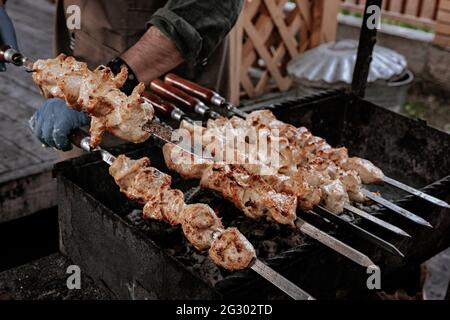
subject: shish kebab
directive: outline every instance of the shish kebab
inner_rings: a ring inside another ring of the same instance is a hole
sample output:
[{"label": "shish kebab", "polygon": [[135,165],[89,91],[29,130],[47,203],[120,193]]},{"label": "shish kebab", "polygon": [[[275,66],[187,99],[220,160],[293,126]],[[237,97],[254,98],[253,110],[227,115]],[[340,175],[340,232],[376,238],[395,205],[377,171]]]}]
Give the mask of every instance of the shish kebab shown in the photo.
[{"label": "shish kebab", "polygon": [[[186,205],[181,191],[170,189],[171,177],[151,167],[149,159],[132,160],[124,156],[115,157],[105,150],[98,147],[99,140],[94,141],[79,130],[70,137],[73,143],[86,151],[99,151],[103,160],[110,165],[110,173],[123,192],[130,198],[144,204],[144,217],[150,218],[176,225],[181,225],[185,235],[195,248],[201,251],[208,250],[209,256],[217,265],[232,271],[250,268],[294,299],[305,300],[315,299],[265,264],[257,258],[253,247],[243,235],[235,228],[224,229],[221,221],[210,207],[202,204]],[[61,72],[52,75],[67,76],[67,70],[62,69],[66,63],[73,64],[74,69],[70,69],[74,74],[73,82],[68,87],[70,76],[59,82],[51,83],[51,77],[44,78],[40,75],[33,77],[46,84],[45,88],[41,88],[47,97],[59,97],[72,102],[79,109],[92,112],[94,106],[100,107],[103,105],[95,103],[95,99],[103,99],[99,94],[99,88],[106,88],[90,79],[91,91],[95,96],[89,96],[86,100],[76,98],[81,93],[80,89],[84,82],[79,72],[83,72],[85,76],[95,76],[95,72],[90,71],[74,59],[63,56],[59,56],[56,60],[56,71]],[[103,92],[110,98],[115,95],[120,97],[113,106],[123,111],[138,103],[142,105],[143,101],[140,97],[136,99],[141,88],[136,89],[132,96],[133,104],[119,92],[110,71],[106,68],[100,75],[103,80],[111,86]],[[37,72],[45,72],[41,68],[47,63],[55,62],[54,60],[32,62],[13,49],[0,51],[0,59],[18,66],[24,66],[28,71]],[[127,131],[127,127],[116,126],[110,131],[126,140],[134,141]],[[146,102],[145,111],[154,115],[151,105]],[[143,139],[139,133],[135,138],[139,140]],[[95,139],[101,139],[101,132]],[[103,126],[102,130],[107,129]],[[138,130],[142,129],[139,125]]]},{"label": "shish kebab", "polygon": [[[193,154],[184,151],[188,148],[178,148],[172,144],[167,144],[163,147],[164,157],[168,168],[180,174],[183,178],[188,179],[200,180],[203,188],[211,189],[220,193],[239,208],[246,216],[252,219],[260,219],[266,217],[280,224],[295,226],[298,218],[296,212],[297,207],[306,212],[316,214],[311,203],[308,207],[299,205],[301,201],[297,201],[299,194],[305,193],[305,184],[301,181],[278,175],[259,175],[260,169],[263,165],[245,164],[245,157],[236,165],[227,164],[223,160],[215,161],[214,157],[206,159],[194,158]],[[330,219],[336,218],[337,223],[343,225],[355,233],[390,253],[403,257],[402,253],[393,245],[355,224],[349,223],[330,212],[326,216]],[[171,114],[167,110],[176,111],[177,107],[152,94],[144,93],[153,104],[156,110],[166,115]],[[373,217],[372,221],[376,222],[397,233],[408,236],[403,230]],[[183,135],[183,140],[191,138]],[[182,116],[186,120],[191,121],[188,117]],[[222,145],[216,146],[220,151]],[[236,150],[231,150],[237,154]]]},{"label": "shish kebab", "polygon": [[[346,169],[351,169],[351,171],[357,171],[365,182],[373,182],[383,178],[383,173],[370,162],[366,160],[357,158],[348,158],[346,148],[336,149],[331,148],[323,139],[312,136],[305,128],[300,128],[299,131],[294,127],[283,123],[275,119],[271,112],[266,110],[252,113],[251,115],[247,115],[247,119],[252,117],[261,118],[261,115],[273,119],[270,123],[282,126],[280,132],[292,131],[294,129],[298,132],[303,133],[307,137],[308,145],[307,147],[314,151],[321,148],[328,151],[322,153],[320,157],[312,153],[312,158],[318,158],[322,164],[327,160],[330,165],[333,161],[333,166],[342,166],[336,158],[331,159],[323,158],[330,150],[334,152],[328,153],[350,160],[345,166]],[[175,92],[178,88],[166,83],[159,81],[153,81],[151,85],[154,91],[166,98],[176,101],[192,112],[196,103],[203,103],[193,97],[187,96],[180,97],[180,94],[187,95],[183,92]],[[418,224],[432,228],[432,227],[426,220],[363,188],[361,187],[359,197],[367,198],[384,206],[394,212]],[[297,150],[297,155],[305,155],[305,150],[298,145],[298,141],[294,141],[297,135],[290,135],[288,142],[288,153],[292,150]],[[252,123],[245,122],[248,120],[239,121],[240,118],[235,117],[231,120],[238,123],[238,127],[243,125],[258,130],[262,127],[266,130],[271,130],[270,125],[263,125],[260,120],[257,126]],[[228,119],[221,117],[215,117],[213,114],[205,113],[203,115],[215,118],[219,123],[223,121],[228,121]],[[210,121],[209,124],[216,128],[218,126]],[[302,165],[303,161],[295,165]],[[299,159],[291,156],[290,159]],[[315,142],[319,143],[318,147],[314,142]],[[311,152],[306,148],[306,152]]]},{"label": "shish kebab", "polygon": [[[260,174],[264,169],[266,173],[262,178],[278,192],[293,195],[297,197],[297,204],[298,208],[304,211],[312,210],[314,206],[319,205],[321,198],[326,198],[325,203],[325,207],[335,214],[340,214],[346,209],[396,234],[403,236],[410,237],[405,231],[363,211],[353,207],[345,203],[346,191],[339,187],[341,183],[333,182],[329,183],[321,189],[316,186],[309,185],[308,179],[320,182],[321,178],[314,178],[315,172],[311,171],[310,172],[302,171],[302,175],[296,175],[289,177],[278,173],[263,163],[256,165],[259,160],[248,162],[249,154],[244,154],[233,145],[230,147],[235,150],[229,150],[227,143],[228,138],[219,131],[213,129],[207,129],[195,124],[192,119],[184,115],[181,124],[180,129],[186,129],[187,133],[193,135],[197,130],[202,140],[203,147],[208,146],[210,152],[219,153],[223,156],[223,150],[232,154],[239,159],[238,163],[251,173],[256,174]],[[184,177],[188,178],[201,179],[202,175],[202,164],[195,170],[195,165],[191,166],[184,166],[182,163],[178,165],[170,158],[169,154],[173,148],[167,144],[165,156],[168,167],[175,171],[178,171]],[[157,113],[162,109],[176,110],[176,107],[169,102],[165,101],[157,96],[146,92],[144,94],[152,103]],[[244,145],[240,146],[245,150],[251,150]],[[189,140],[192,137],[182,137]],[[209,159],[215,159],[212,155]],[[177,158],[177,153],[173,155]],[[334,190],[336,185],[338,190]],[[303,175],[307,176],[306,180]]]},{"label": "shish kebab", "polygon": [[[334,238],[302,220],[298,219],[298,225],[300,230],[309,236],[339,253],[364,267],[372,266],[374,264],[368,257],[351,247]],[[72,70],[71,65],[65,62],[67,57],[61,55],[59,58],[39,61],[41,68],[45,67],[48,64],[59,64],[56,69],[61,73],[55,74],[47,74],[47,78],[43,79],[45,84],[54,86],[54,88],[46,91],[49,94],[55,93],[62,96],[61,88],[67,90],[70,88],[65,86],[66,82],[64,77]],[[45,70],[35,68],[38,64],[32,61],[13,49],[7,47],[0,50],[0,58],[5,62],[10,62],[17,66],[24,66],[27,71],[32,72],[45,72]],[[137,130],[137,135],[121,134],[122,138],[131,142],[140,142],[135,138],[140,139],[142,134],[141,129],[148,132],[148,130],[137,125],[131,129]],[[155,126],[149,132],[160,142],[166,143],[169,141],[154,134]],[[75,78],[80,85],[80,69],[75,68],[72,72],[75,72]],[[117,85],[111,87],[109,93],[115,93],[121,95],[117,90]],[[89,74],[89,70],[81,65],[83,71]],[[102,155],[107,162],[108,156],[103,151]],[[132,111],[122,106],[121,111]],[[95,87],[95,81],[90,80],[90,84]],[[91,147],[100,142],[94,143],[90,140]],[[92,111],[92,108],[82,108],[87,111]],[[178,116],[175,111],[171,114],[176,117]],[[68,68],[67,70],[61,70],[62,66]],[[76,87],[72,94],[78,92]],[[63,95],[62,99],[68,100]],[[76,100],[72,95],[71,100]],[[115,130],[111,130],[112,133],[115,134]],[[55,77],[50,81],[51,76]],[[84,100],[84,105],[88,102]],[[132,126],[126,126],[128,129]],[[39,76],[35,77],[39,80]],[[98,137],[101,139],[101,135]],[[112,75],[108,72],[111,77]]]},{"label": "shish kebab", "polygon": [[[365,267],[373,266],[374,264],[369,258],[358,251],[334,238],[302,220],[299,220],[300,229],[306,234],[355,262]],[[36,71],[34,68],[35,64],[21,54],[11,49],[7,49],[6,51],[0,52],[0,59],[2,59],[6,62],[14,61],[14,65],[20,66],[24,66],[27,71],[32,72]],[[264,277],[270,281],[274,281],[278,278],[277,274],[273,275],[270,275],[270,269],[265,270],[259,265],[255,264],[253,268],[257,268]],[[111,155],[103,150],[101,150],[101,154],[104,161],[111,163],[114,159]],[[85,149],[91,149],[92,143],[90,139],[85,141]],[[59,92],[61,88],[58,86],[55,91]],[[113,92],[117,88],[111,88]],[[7,59],[3,59],[6,57],[10,57]],[[51,60],[46,61],[51,63]],[[52,93],[52,90],[48,91]],[[132,139],[131,142],[135,142]],[[11,55],[11,50],[13,51]]]},{"label": "shish kebab", "polygon": [[[332,195],[332,197],[328,197],[330,201],[340,204],[334,213],[340,213],[344,208],[360,216],[364,216],[365,219],[371,219],[373,223],[375,219],[371,218],[368,214],[346,203],[349,198],[343,186],[349,189],[349,194],[353,200],[364,202],[365,198],[360,187],[361,182],[357,172],[352,171],[348,172],[341,170],[333,162],[320,159],[314,162],[314,168],[308,165],[307,174],[312,177],[314,185],[326,183],[322,190],[325,194]],[[151,83],[152,90],[165,97],[178,102],[186,107],[193,105],[199,101],[169,84],[156,80]],[[419,224],[431,227],[429,223],[423,219],[387,201],[386,206],[395,207],[397,213],[408,218]],[[360,233],[363,230],[355,230],[355,225],[349,223],[345,220],[325,210],[319,211],[327,218],[338,224],[349,227],[363,235],[367,236],[367,232]],[[344,183],[336,180],[331,184],[326,182],[332,175],[339,176]],[[208,125],[213,124],[210,129],[218,129],[220,126],[209,120]],[[289,142],[284,137],[285,143],[287,151],[290,152]],[[228,121],[225,117],[220,117],[215,121]],[[304,167],[294,175],[304,174]],[[332,168],[338,169],[337,173],[329,174]],[[335,201],[336,197],[336,193],[342,197],[339,201]],[[281,155],[281,158],[293,159],[292,157]],[[284,164],[288,167],[293,165],[289,161]],[[375,223],[382,224],[381,220],[378,219]],[[293,170],[289,170],[288,173],[296,172]],[[279,138],[271,136],[272,140]],[[315,172],[317,169],[321,169],[319,173]],[[299,197],[299,204],[303,203]],[[295,170],[300,169],[295,165]],[[246,136],[245,132],[240,135]],[[302,150],[298,153],[302,155]],[[372,236],[370,240],[375,240]],[[344,171],[344,175],[340,174]]]},{"label": "shish kebab", "polygon": [[[142,84],[137,87],[129,98],[119,90],[126,76],[126,69],[122,69],[118,75],[114,76],[108,68],[98,69],[91,71],[87,68],[86,64],[78,62],[73,58],[60,55],[56,59],[40,60],[33,64],[32,68],[34,80],[40,87],[46,97],[58,97],[64,99],[70,107],[85,111],[92,115],[91,132],[95,137],[91,141],[91,146],[95,147],[100,143],[102,135],[106,130],[127,141],[141,142],[148,138],[151,134],[165,143],[169,142],[153,131],[145,130],[145,125],[153,115],[153,109],[149,103],[139,95],[144,89]],[[396,248],[377,237],[371,235],[370,239],[385,249],[395,254],[403,255]],[[359,227],[356,231],[364,233]]]},{"label": "shish kebab", "polygon": [[[222,108],[244,119],[248,118],[249,114],[241,110],[234,106],[216,92],[173,74],[168,74],[165,78],[165,82],[178,88],[181,89],[206,103],[210,103],[215,106]],[[373,166],[374,169],[380,174],[378,179],[374,181],[370,178],[362,183],[368,183],[366,184],[377,183],[387,183],[406,192],[439,206],[450,209],[450,204],[444,201],[434,197],[398,181],[385,175],[380,169]],[[356,158],[349,158],[348,154],[344,154],[340,159],[332,159],[342,163],[347,162],[349,166],[359,165],[360,168],[364,170],[364,164],[367,160]],[[265,123],[270,126],[270,123],[275,124],[277,126],[290,126],[269,116],[269,123]],[[364,176],[364,172],[359,171],[363,179]],[[299,128],[301,135],[304,128]],[[211,117],[216,118],[215,114],[210,114]],[[349,162],[344,160],[351,160]]]},{"label": "shish kebab", "polygon": [[76,145],[87,152],[96,151],[100,152],[104,161],[110,165],[109,172],[122,192],[129,198],[144,205],[143,214],[145,218],[167,223],[173,226],[181,226],[183,232],[188,241],[200,252],[207,252],[212,261],[217,265],[230,271],[236,271],[250,268],[295,300],[315,300],[310,295],[258,259],[254,247],[237,228],[225,228],[220,219],[211,207],[205,204],[185,204],[183,192],[171,188],[171,177],[155,168],[151,167],[149,158],[142,158],[138,160],[133,160],[123,155],[115,157],[102,148],[91,149],[90,137],[79,130],[71,136],[71,141]]}]

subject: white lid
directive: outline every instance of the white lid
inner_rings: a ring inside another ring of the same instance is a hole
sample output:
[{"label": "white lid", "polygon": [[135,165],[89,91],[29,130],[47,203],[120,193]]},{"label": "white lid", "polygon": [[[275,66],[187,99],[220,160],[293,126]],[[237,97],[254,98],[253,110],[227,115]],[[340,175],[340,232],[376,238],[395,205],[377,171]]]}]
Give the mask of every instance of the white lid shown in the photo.
[{"label": "white lid", "polygon": [[[348,84],[352,82],[354,66],[357,56],[358,42],[353,40],[343,40],[335,43],[327,43],[308,51],[292,60],[288,65],[288,72],[290,76],[296,80],[307,80],[313,82],[323,82],[331,84],[341,82]],[[392,50],[379,46],[375,46],[373,54],[373,59],[370,70],[368,81],[373,82],[380,80],[388,80],[405,72],[407,65],[407,61],[404,56]]]}]

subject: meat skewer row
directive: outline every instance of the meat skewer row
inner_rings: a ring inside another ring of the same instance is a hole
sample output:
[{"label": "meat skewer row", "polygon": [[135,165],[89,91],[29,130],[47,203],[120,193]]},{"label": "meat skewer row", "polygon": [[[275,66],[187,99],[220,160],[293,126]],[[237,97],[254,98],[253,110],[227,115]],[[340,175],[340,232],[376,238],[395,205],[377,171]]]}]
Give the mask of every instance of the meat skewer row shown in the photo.
[{"label": "meat skewer row", "polygon": [[163,152],[166,164],[170,170],[177,172],[185,179],[193,179],[200,180],[202,187],[216,191],[220,193],[238,208],[243,211],[245,215],[252,219],[260,219],[266,217],[275,221],[281,224],[294,226],[296,218],[297,200],[295,196],[277,192],[258,174],[253,174],[242,165],[221,163],[208,159],[201,159],[179,147],[173,144],[166,144],[163,148]]},{"label": "meat skewer row", "polygon": [[[340,167],[334,161],[322,157],[322,154],[339,154],[344,153],[344,158],[348,151],[344,148],[338,149],[331,148],[323,139],[312,136],[310,133],[306,135],[314,141],[322,141],[321,147],[317,148],[314,143],[308,142],[304,149],[297,147],[295,148],[291,147],[290,143],[286,143],[286,136],[280,138],[276,135],[271,134],[267,128],[260,129],[256,128],[256,130],[262,131],[268,141],[278,139],[282,151],[279,158],[284,159],[298,159],[292,162],[284,161],[284,168],[280,166],[280,172],[285,172],[291,175],[298,175],[298,171],[310,170],[312,165],[314,170],[318,169],[321,173],[319,176],[322,182],[339,179],[341,183],[335,182],[334,187],[328,190],[329,191],[342,189],[340,184],[344,185],[350,200],[358,202],[365,202],[365,197],[390,209],[394,212],[418,224],[432,228],[432,225],[424,219],[378,196],[363,188],[361,178],[355,169],[360,168],[359,172],[364,172],[366,183],[370,179],[374,179],[375,174],[381,178],[382,172],[377,170],[375,166],[370,162],[359,158],[351,158],[347,163],[351,166],[343,165],[348,171]],[[254,130],[244,119],[233,117],[230,121],[225,118],[209,121],[209,126],[215,130],[224,130],[224,126],[216,125],[225,123],[225,126],[231,127],[242,136],[255,137],[249,139],[249,143],[258,144],[262,142],[257,138],[261,136],[260,134],[247,135]],[[359,214],[363,213],[365,217],[373,220],[373,218],[355,208],[350,206],[348,209],[353,212]],[[334,195],[341,199],[341,204],[347,200],[344,194],[334,191]],[[315,148],[319,151],[320,157],[310,151]],[[296,130],[293,126],[285,125],[292,130]],[[305,133],[306,129],[302,128],[301,132]],[[316,180],[310,184],[316,185]],[[230,124],[233,119],[234,125]],[[341,210],[342,206],[336,208]]]},{"label": "meat skewer row", "polygon": [[130,142],[139,143],[146,141],[151,135],[142,128],[147,123],[153,119],[154,113],[152,105],[140,97],[146,87],[142,82],[134,90],[129,97],[120,90],[127,78],[127,70],[124,66],[116,77],[109,68],[101,67],[91,71],[86,64],[78,61],[61,53],[57,58],[36,61],[33,66],[33,80],[40,88],[45,98],[59,98],[65,100],[68,106],[77,110],[87,112],[91,117],[91,146],[94,148],[99,145],[105,132],[109,132],[119,138]]},{"label": "meat skewer row", "polygon": [[[198,157],[173,144],[166,144],[163,148],[164,157],[168,168],[178,173],[185,179],[200,179],[200,187],[219,192],[251,219],[259,220],[265,217],[278,223],[295,227],[298,219],[296,214],[297,204],[297,199],[305,199],[311,201],[303,191],[303,187],[308,185],[303,181],[299,182],[282,175],[260,175],[251,172],[260,165],[244,165],[228,164]],[[403,256],[401,252],[391,244],[363,229],[342,219],[342,218],[329,213],[332,217],[337,219],[337,224],[343,224],[348,228],[374,244],[395,255]],[[374,222],[398,234],[410,237],[402,230],[375,218]],[[299,229],[310,235],[309,230]],[[340,194],[346,194],[343,188]],[[331,190],[330,196],[335,196]],[[314,211],[305,209],[309,213]],[[320,197],[315,201],[320,202]],[[315,235],[311,236],[316,239]],[[322,191],[316,188],[315,190]],[[331,197],[326,202],[330,201]]]},{"label": "meat skewer row", "polygon": [[[238,160],[240,164],[253,174],[258,174],[264,170],[265,174],[261,177],[278,192],[297,196],[298,208],[305,211],[311,210],[323,201],[325,207],[334,213],[339,214],[343,213],[345,206],[350,203],[350,194],[352,200],[358,200],[363,201],[364,197],[360,195],[359,189],[360,183],[356,174],[351,174],[338,169],[335,165],[331,166],[325,161],[316,161],[307,165],[297,169],[291,176],[284,175],[277,172],[277,170],[266,166],[263,162],[260,162],[258,156],[250,161],[239,151],[234,143],[234,137],[224,136],[222,131],[215,128],[205,128],[182,121],[180,128],[189,131],[193,136],[195,132],[203,138],[202,141],[209,149],[217,152],[223,150],[229,153],[234,153],[234,159]],[[231,144],[232,150],[228,149],[228,138],[232,138]],[[196,172],[194,178],[200,178]],[[239,146],[245,150],[246,146]],[[248,161],[252,165],[245,165]],[[254,165],[258,162],[262,164]]]},{"label": "meat skewer row", "polygon": [[290,158],[293,165],[298,167],[304,165],[317,158],[330,160],[342,169],[348,171],[352,170],[357,172],[363,184],[381,183],[384,179],[383,172],[369,161],[361,158],[353,157],[349,157],[348,152],[346,148],[332,148],[324,139],[314,136],[304,127],[297,128],[293,126],[280,121],[276,118],[270,110],[263,110],[250,113],[246,119],[235,117],[229,120],[226,118],[222,118],[215,120],[210,120],[208,126],[215,127],[231,126],[243,130],[266,130],[270,131],[275,129],[279,131],[280,137],[286,138],[290,151]]},{"label": "meat skewer row", "polygon": [[[261,129],[257,126],[253,126],[241,118],[234,117],[231,119],[222,118],[215,120],[209,120],[207,126],[208,129],[231,132],[243,136],[256,136],[255,140],[249,139],[249,143],[257,144],[261,142],[256,139],[267,139],[267,143],[270,144],[274,142],[278,144],[280,151],[279,155],[282,160],[278,169],[280,173],[290,176],[295,176],[300,171],[318,171],[322,183],[330,184],[335,180],[340,180],[348,194],[348,199],[352,201],[363,203],[367,200],[362,192],[362,181],[360,176],[357,171],[349,167],[345,168],[340,167],[334,162],[327,158],[323,158],[315,154],[311,153],[311,147],[309,142],[305,143],[305,146],[298,146],[294,147],[290,141],[284,136],[280,137],[272,135],[269,129],[265,128]],[[257,134],[248,134],[252,130],[258,130]],[[317,186],[317,182],[311,184]],[[340,183],[334,182],[335,186]]]},{"label": "meat skewer row", "polygon": [[[210,90],[173,75],[168,75],[165,79],[166,83],[159,81],[152,81],[151,88],[159,94],[166,98],[170,99],[177,102],[182,106],[193,112],[197,112],[197,105],[202,102],[188,95],[179,89],[186,91],[195,96],[214,105],[223,107],[235,114],[246,118],[250,115],[239,111],[216,93]],[[413,213],[363,188],[361,189],[362,195],[375,202],[389,209],[393,212],[409,220],[426,227],[433,228],[429,222]],[[383,177],[383,181],[405,191],[438,205],[450,209],[450,205],[443,201],[401,183],[389,177]],[[373,220],[371,216],[363,212],[358,212],[364,214],[369,219]],[[351,208],[355,213],[360,211],[352,206]],[[355,166],[361,164],[361,161],[356,161]],[[363,161],[363,165],[369,162]]]},{"label": "meat skewer row", "polygon": [[[303,168],[294,175],[289,177],[276,173],[269,167],[256,161],[250,162],[246,160],[253,154],[258,154],[257,150],[246,149],[247,145],[244,141],[239,147],[233,142],[230,147],[227,142],[237,140],[232,136],[225,136],[220,131],[217,135],[213,129],[207,129],[193,123],[191,119],[184,117],[187,121],[181,124],[181,128],[186,128],[190,136],[182,139],[191,140],[193,136],[201,141],[195,145],[202,145],[209,143],[207,148],[216,155],[224,150],[227,152],[220,159],[225,159],[229,163],[226,155],[232,154],[239,164],[250,173],[260,175],[264,171],[262,178],[280,194],[286,194],[296,197],[298,208],[306,212],[312,212],[322,201],[329,212],[327,213],[320,208],[321,212],[326,213],[327,218],[333,218],[336,223],[349,227],[372,241],[379,242],[377,237],[362,230],[342,219],[334,216],[343,213],[344,209],[398,235],[410,237],[406,232],[399,228],[350,205],[346,189],[353,188],[357,191],[360,184],[354,182],[351,176],[344,173],[337,178],[331,179],[328,166],[324,166],[319,163],[315,163],[316,168],[311,166],[307,169]],[[185,178],[191,178],[202,179],[202,166],[193,170],[192,166],[184,166],[187,159],[176,161],[180,156],[176,154],[174,160],[167,154],[165,160],[170,162],[169,166],[175,171],[181,172]],[[161,104],[160,98],[152,100],[152,103]],[[238,151],[245,150],[249,151],[245,156]],[[208,158],[214,159],[211,152]],[[384,242],[383,246],[387,247]]]},{"label": "meat skewer row", "polygon": [[256,257],[255,250],[248,240],[235,228],[225,229],[220,219],[212,209],[207,204],[195,204],[185,205],[184,200],[184,194],[179,190],[170,189],[171,177],[150,166],[150,160],[146,158],[132,160],[121,154],[112,164],[109,171],[114,178],[121,191],[129,198],[145,205],[143,213],[145,218],[165,222],[173,226],[180,225],[187,239],[198,251],[208,251],[210,258],[218,265],[230,271],[248,268]]}]

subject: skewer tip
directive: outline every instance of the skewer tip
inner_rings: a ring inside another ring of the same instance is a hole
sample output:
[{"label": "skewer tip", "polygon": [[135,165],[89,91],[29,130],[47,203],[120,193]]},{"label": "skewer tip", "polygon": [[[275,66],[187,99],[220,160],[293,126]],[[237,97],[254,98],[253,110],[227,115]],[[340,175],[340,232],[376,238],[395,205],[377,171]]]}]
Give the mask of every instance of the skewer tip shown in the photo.
[{"label": "skewer tip", "polygon": [[427,222],[423,225],[426,227],[432,229],[434,229],[434,226],[432,225],[428,222]]},{"label": "skewer tip", "polygon": [[443,208],[450,209],[450,204],[449,204],[446,202],[442,201],[442,203],[440,204]]},{"label": "skewer tip", "polygon": [[405,232],[403,232],[400,234],[404,237],[411,239],[412,237],[409,233]]}]

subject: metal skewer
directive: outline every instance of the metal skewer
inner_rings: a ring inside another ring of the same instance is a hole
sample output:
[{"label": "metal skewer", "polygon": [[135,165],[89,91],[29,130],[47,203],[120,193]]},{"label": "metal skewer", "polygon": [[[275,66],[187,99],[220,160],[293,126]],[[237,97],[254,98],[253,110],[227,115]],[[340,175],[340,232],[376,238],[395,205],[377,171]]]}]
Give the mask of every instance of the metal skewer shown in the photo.
[{"label": "metal skewer", "polygon": [[390,243],[371,233],[357,225],[352,223],[348,223],[348,221],[339,216],[332,213],[325,208],[319,206],[319,210],[316,212],[321,216],[340,226],[349,230],[370,242],[377,246],[394,255],[400,256],[400,257],[404,258],[404,254],[400,250]]},{"label": "metal skewer", "polygon": [[382,227],[398,235],[400,235],[406,237],[411,238],[411,235],[399,228],[376,217],[368,213],[353,206],[349,205],[345,205],[344,209],[364,219]]},{"label": "metal skewer", "polygon": [[[245,119],[248,117],[248,114],[237,108],[230,103],[226,101],[226,99],[215,92],[190,81],[173,74],[168,74],[165,78],[165,82],[194,96],[195,97],[213,105],[224,109]],[[392,178],[386,177],[384,182],[427,201],[436,205],[446,208],[450,208],[450,204],[427,194],[421,191],[400,182]]]},{"label": "metal skewer", "polygon": [[[257,258],[256,258],[250,267],[251,269],[292,298],[296,300],[315,300],[314,298],[289,280],[274,270]],[[110,165],[113,163],[116,158],[109,152],[99,147],[92,149],[90,146],[90,137],[80,130],[76,130],[71,136],[71,142],[78,147],[87,152],[98,152],[101,154],[103,161]]]},{"label": "metal skewer", "polygon": [[397,205],[381,197],[376,195],[368,190],[362,188],[362,192],[364,196],[373,201],[382,205],[388,209],[414,222],[418,224],[429,228],[433,228],[433,227],[429,222],[405,209],[400,207]]},{"label": "metal skewer", "polygon": [[442,207],[445,208],[450,209],[450,204],[442,200],[436,198],[421,191],[402,183],[398,181],[388,177],[384,177],[384,182],[397,188],[407,192],[413,195],[423,199],[429,202]]}]

